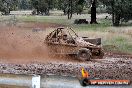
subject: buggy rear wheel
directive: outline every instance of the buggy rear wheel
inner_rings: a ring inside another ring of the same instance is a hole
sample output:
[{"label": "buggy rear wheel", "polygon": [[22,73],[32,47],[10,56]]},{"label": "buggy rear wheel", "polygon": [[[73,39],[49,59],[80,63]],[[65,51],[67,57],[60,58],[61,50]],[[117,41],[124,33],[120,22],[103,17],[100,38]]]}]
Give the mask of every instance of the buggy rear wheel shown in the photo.
[{"label": "buggy rear wheel", "polygon": [[102,59],[104,55],[104,50],[102,49],[98,51],[100,52],[96,55],[100,58],[101,59]]},{"label": "buggy rear wheel", "polygon": [[85,61],[90,61],[92,55],[90,50],[86,48],[83,48],[79,50],[77,54],[77,58],[80,60]]}]

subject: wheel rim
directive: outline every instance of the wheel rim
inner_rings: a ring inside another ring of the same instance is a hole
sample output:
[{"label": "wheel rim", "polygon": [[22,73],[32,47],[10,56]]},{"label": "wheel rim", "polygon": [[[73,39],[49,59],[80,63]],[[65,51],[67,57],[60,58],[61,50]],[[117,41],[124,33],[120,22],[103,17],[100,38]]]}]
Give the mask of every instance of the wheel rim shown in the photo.
[{"label": "wheel rim", "polygon": [[77,54],[78,59],[84,61],[89,61],[91,58],[91,51],[88,49],[83,48],[79,50]]},{"label": "wheel rim", "polygon": [[83,53],[79,56],[82,58],[86,58],[87,56],[87,54],[85,53]]},{"label": "wheel rim", "polygon": [[83,60],[89,60],[90,59],[90,55],[85,52],[82,52],[80,55],[80,59]]}]

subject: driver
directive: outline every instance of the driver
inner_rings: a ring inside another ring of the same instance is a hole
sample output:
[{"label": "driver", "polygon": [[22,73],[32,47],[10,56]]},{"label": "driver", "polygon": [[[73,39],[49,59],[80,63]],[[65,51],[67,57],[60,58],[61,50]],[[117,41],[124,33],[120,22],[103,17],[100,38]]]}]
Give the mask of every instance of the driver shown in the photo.
[{"label": "driver", "polygon": [[64,34],[63,36],[63,40],[66,41],[67,39],[67,34]]},{"label": "driver", "polygon": [[63,31],[62,30],[60,41],[62,43],[67,43],[67,34]]}]

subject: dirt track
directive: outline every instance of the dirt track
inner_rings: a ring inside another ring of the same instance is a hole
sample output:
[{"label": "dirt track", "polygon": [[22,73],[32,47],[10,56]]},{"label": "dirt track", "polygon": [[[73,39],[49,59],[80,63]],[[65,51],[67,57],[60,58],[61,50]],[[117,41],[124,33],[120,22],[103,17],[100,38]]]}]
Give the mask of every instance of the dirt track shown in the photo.
[{"label": "dirt track", "polygon": [[[132,80],[132,58],[114,58],[105,56],[104,59],[100,60],[101,59],[95,59],[91,61],[87,62],[83,62],[76,60],[73,58],[66,56],[56,56],[49,53],[47,48],[44,44],[44,40],[45,36],[49,31],[50,30],[44,30],[48,27],[50,27],[52,26],[48,24],[48,26],[44,26],[44,24],[39,24],[40,28],[35,28],[38,27],[38,26],[33,23],[28,23],[30,24],[23,24],[23,26],[21,26],[17,25],[17,27],[9,26],[10,27],[1,26],[0,29],[0,72],[3,73],[23,74],[51,74],[62,75],[77,76],[79,73],[81,67],[84,67],[90,72],[91,76],[91,77],[95,77],[105,79],[103,78],[114,79],[128,79]],[[53,24],[51,25],[56,25],[52,27],[58,27],[58,25]]]}]

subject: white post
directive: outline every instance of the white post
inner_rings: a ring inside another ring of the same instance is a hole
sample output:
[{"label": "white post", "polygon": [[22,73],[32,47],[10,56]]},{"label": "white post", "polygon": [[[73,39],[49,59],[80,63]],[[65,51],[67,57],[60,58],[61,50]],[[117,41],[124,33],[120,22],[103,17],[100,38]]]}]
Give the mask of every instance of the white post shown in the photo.
[{"label": "white post", "polygon": [[40,75],[35,75],[33,76],[32,77],[32,88],[40,88]]}]

